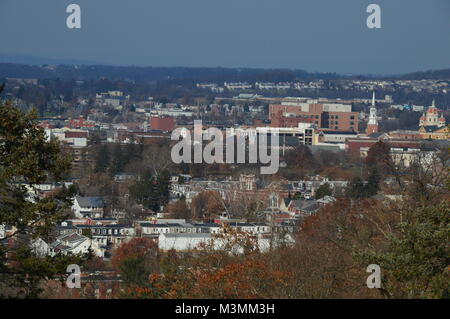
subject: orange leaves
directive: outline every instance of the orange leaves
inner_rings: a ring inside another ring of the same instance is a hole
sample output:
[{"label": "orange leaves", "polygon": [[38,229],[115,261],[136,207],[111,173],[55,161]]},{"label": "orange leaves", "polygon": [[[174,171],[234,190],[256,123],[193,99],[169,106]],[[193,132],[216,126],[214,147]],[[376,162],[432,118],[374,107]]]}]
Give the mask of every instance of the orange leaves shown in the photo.
[{"label": "orange leaves", "polygon": [[191,213],[189,208],[185,200],[179,200],[173,203],[169,203],[166,207],[165,210],[169,215],[171,218],[180,219],[188,219],[191,217]]},{"label": "orange leaves", "polygon": [[238,260],[228,264],[221,268],[215,269],[205,269],[204,271],[193,273],[196,284],[190,292],[192,298],[265,298],[271,296],[276,289],[286,284],[289,278],[289,274],[284,272],[271,270],[268,266],[262,255],[256,255],[241,261]]},{"label": "orange leaves", "polygon": [[162,269],[162,273],[154,273],[149,276],[149,288],[134,288],[126,293],[130,296],[141,298],[154,298],[175,299],[179,298],[196,299],[206,298],[231,299],[242,298],[249,299],[279,297],[292,279],[292,274],[271,268],[268,256],[257,254],[241,257],[230,257],[223,259],[224,263],[220,266],[212,261],[210,256],[198,256],[188,260],[184,260],[180,263],[172,264],[170,268]]},{"label": "orange leaves", "polygon": [[143,256],[152,253],[156,255],[157,251],[157,244],[153,240],[146,238],[134,238],[128,242],[124,243],[114,251],[114,255],[111,261],[115,269],[120,270],[120,266],[123,260],[132,257]]},{"label": "orange leaves", "polygon": [[193,214],[195,218],[203,218],[207,219],[222,212],[224,209],[223,202],[221,196],[218,192],[214,191],[203,191],[196,196],[192,201],[191,207]]}]

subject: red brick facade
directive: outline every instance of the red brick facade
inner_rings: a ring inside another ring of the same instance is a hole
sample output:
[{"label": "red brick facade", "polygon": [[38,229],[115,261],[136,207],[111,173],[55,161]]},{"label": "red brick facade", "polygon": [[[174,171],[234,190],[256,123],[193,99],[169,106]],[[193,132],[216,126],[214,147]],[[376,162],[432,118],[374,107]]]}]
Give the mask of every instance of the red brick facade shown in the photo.
[{"label": "red brick facade", "polygon": [[175,121],[173,117],[172,117],[166,116],[168,117],[152,117],[150,121],[150,126],[152,130],[172,131],[175,127]]},{"label": "red brick facade", "polygon": [[[309,104],[309,112],[303,112],[300,106],[272,104],[269,108],[269,116],[272,122],[271,127],[297,127],[299,123],[310,123],[318,125],[319,128],[327,128],[335,130],[350,131],[358,131],[358,112],[327,112],[323,111],[323,104]],[[295,115],[291,117],[287,117],[286,114]]]}]

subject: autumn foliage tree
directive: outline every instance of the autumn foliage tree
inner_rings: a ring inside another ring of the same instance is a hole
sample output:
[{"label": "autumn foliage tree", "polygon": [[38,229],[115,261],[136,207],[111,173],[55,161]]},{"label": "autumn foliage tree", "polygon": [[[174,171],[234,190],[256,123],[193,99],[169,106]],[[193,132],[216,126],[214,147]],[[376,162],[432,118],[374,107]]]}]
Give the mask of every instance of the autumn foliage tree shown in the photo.
[{"label": "autumn foliage tree", "polygon": [[207,220],[211,218],[224,211],[224,205],[220,193],[213,191],[206,191],[200,192],[197,196],[193,198],[191,205],[192,212],[194,218],[203,219]]},{"label": "autumn foliage tree", "polygon": [[112,266],[121,274],[126,286],[138,286],[143,285],[147,282],[149,274],[158,269],[158,246],[153,240],[146,238],[134,238],[128,242],[124,243],[114,251],[111,261]]},{"label": "autumn foliage tree", "polygon": [[365,160],[366,165],[370,168],[377,168],[382,170],[387,169],[390,165],[391,160],[390,153],[390,148],[389,144],[382,141],[379,141],[370,147],[367,156]]},{"label": "autumn foliage tree", "polygon": [[166,207],[166,211],[170,218],[179,219],[190,219],[191,217],[191,212],[184,198],[180,199],[167,205]]},{"label": "autumn foliage tree", "polygon": [[255,253],[240,255],[231,255],[225,250],[210,250],[207,246],[188,252],[179,252],[169,251],[161,257],[160,272],[155,272],[150,275],[147,283],[126,291],[128,297],[139,298],[152,298],[174,299],[183,298],[208,299],[213,298],[228,299],[245,298],[249,299],[262,298],[281,298],[285,295],[284,290],[289,284],[291,274],[269,267],[269,256]]}]

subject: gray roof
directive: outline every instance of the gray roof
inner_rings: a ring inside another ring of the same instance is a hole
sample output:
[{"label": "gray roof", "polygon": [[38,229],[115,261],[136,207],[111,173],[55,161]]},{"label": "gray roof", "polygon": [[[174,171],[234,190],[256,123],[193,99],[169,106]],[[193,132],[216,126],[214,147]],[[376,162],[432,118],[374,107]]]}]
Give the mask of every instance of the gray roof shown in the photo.
[{"label": "gray roof", "polygon": [[158,228],[160,227],[164,228],[175,227],[190,228],[194,227],[194,225],[187,223],[164,223],[160,224],[146,223],[141,223],[141,226],[144,227]]},{"label": "gray roof", "polygon": [[84,197],[76,196],[76,199],[80,207],[85,207],[100,208],[104,207],[104,203],[101,197]]},{"label": "gray roof", "polygon": [[353,135],[357,136],[359,134],[353,131],[323,131],[319,133],[322,135]]},{"label": "gray roof", "polygon": [[134,226],[127,224],[114,224],[104,225],[86,224],[75,225],[76,228],[85,228],[87,229],[92,228],[111,229],[118,229],[127,228],[131,228]]},{"label": "gray roof", "polygon": [[165,237],[172,238],[179,238],[183,237],[194,238],[205,238],[207,239],[212,237],[213,236],[209,233],[164,233],[166,234],[161,234],[165,236]]},{"label": "gray roof", "polygon": [[196,227],[204,227],[208,228],[215,227],[222,227],[218,224],[214,223],[201,223],[199,224],[195,224]]},{"label": "gray roof", "polygon": [[314,212],[318,210],[319,208],[317,201],[313,200],[314,201],[302,200],[294,200],[289,204],[299,210],[307,212]]},{"label": "gray roof", "polygon": [[322,198],[317,200],[317,202],[324,204],[332,203],[336,201],[336,198],[327,195]]}]

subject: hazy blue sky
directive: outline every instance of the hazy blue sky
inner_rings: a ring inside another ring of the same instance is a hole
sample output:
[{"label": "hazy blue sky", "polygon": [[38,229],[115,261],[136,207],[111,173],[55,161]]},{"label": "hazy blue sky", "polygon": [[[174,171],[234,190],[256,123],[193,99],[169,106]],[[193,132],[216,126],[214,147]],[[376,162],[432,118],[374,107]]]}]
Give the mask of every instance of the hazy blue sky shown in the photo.
[{"label": "hazy blue sky", "polygon": [[[202,66],[296,68],[312,71],[328,71],[346,73],[397,73],[450,67],[450,0],[101,0],[0,0],[0,54],[13,54],[59,58],[67,58],[113,64],[159,66]],[[82,30],[69,30],[66,26],[66,6],[71,3],[79,4],[82,9]],[[367,14],[366,9],[371,2],[382,6],[382,30],[369,30],[366,25]]]}]

